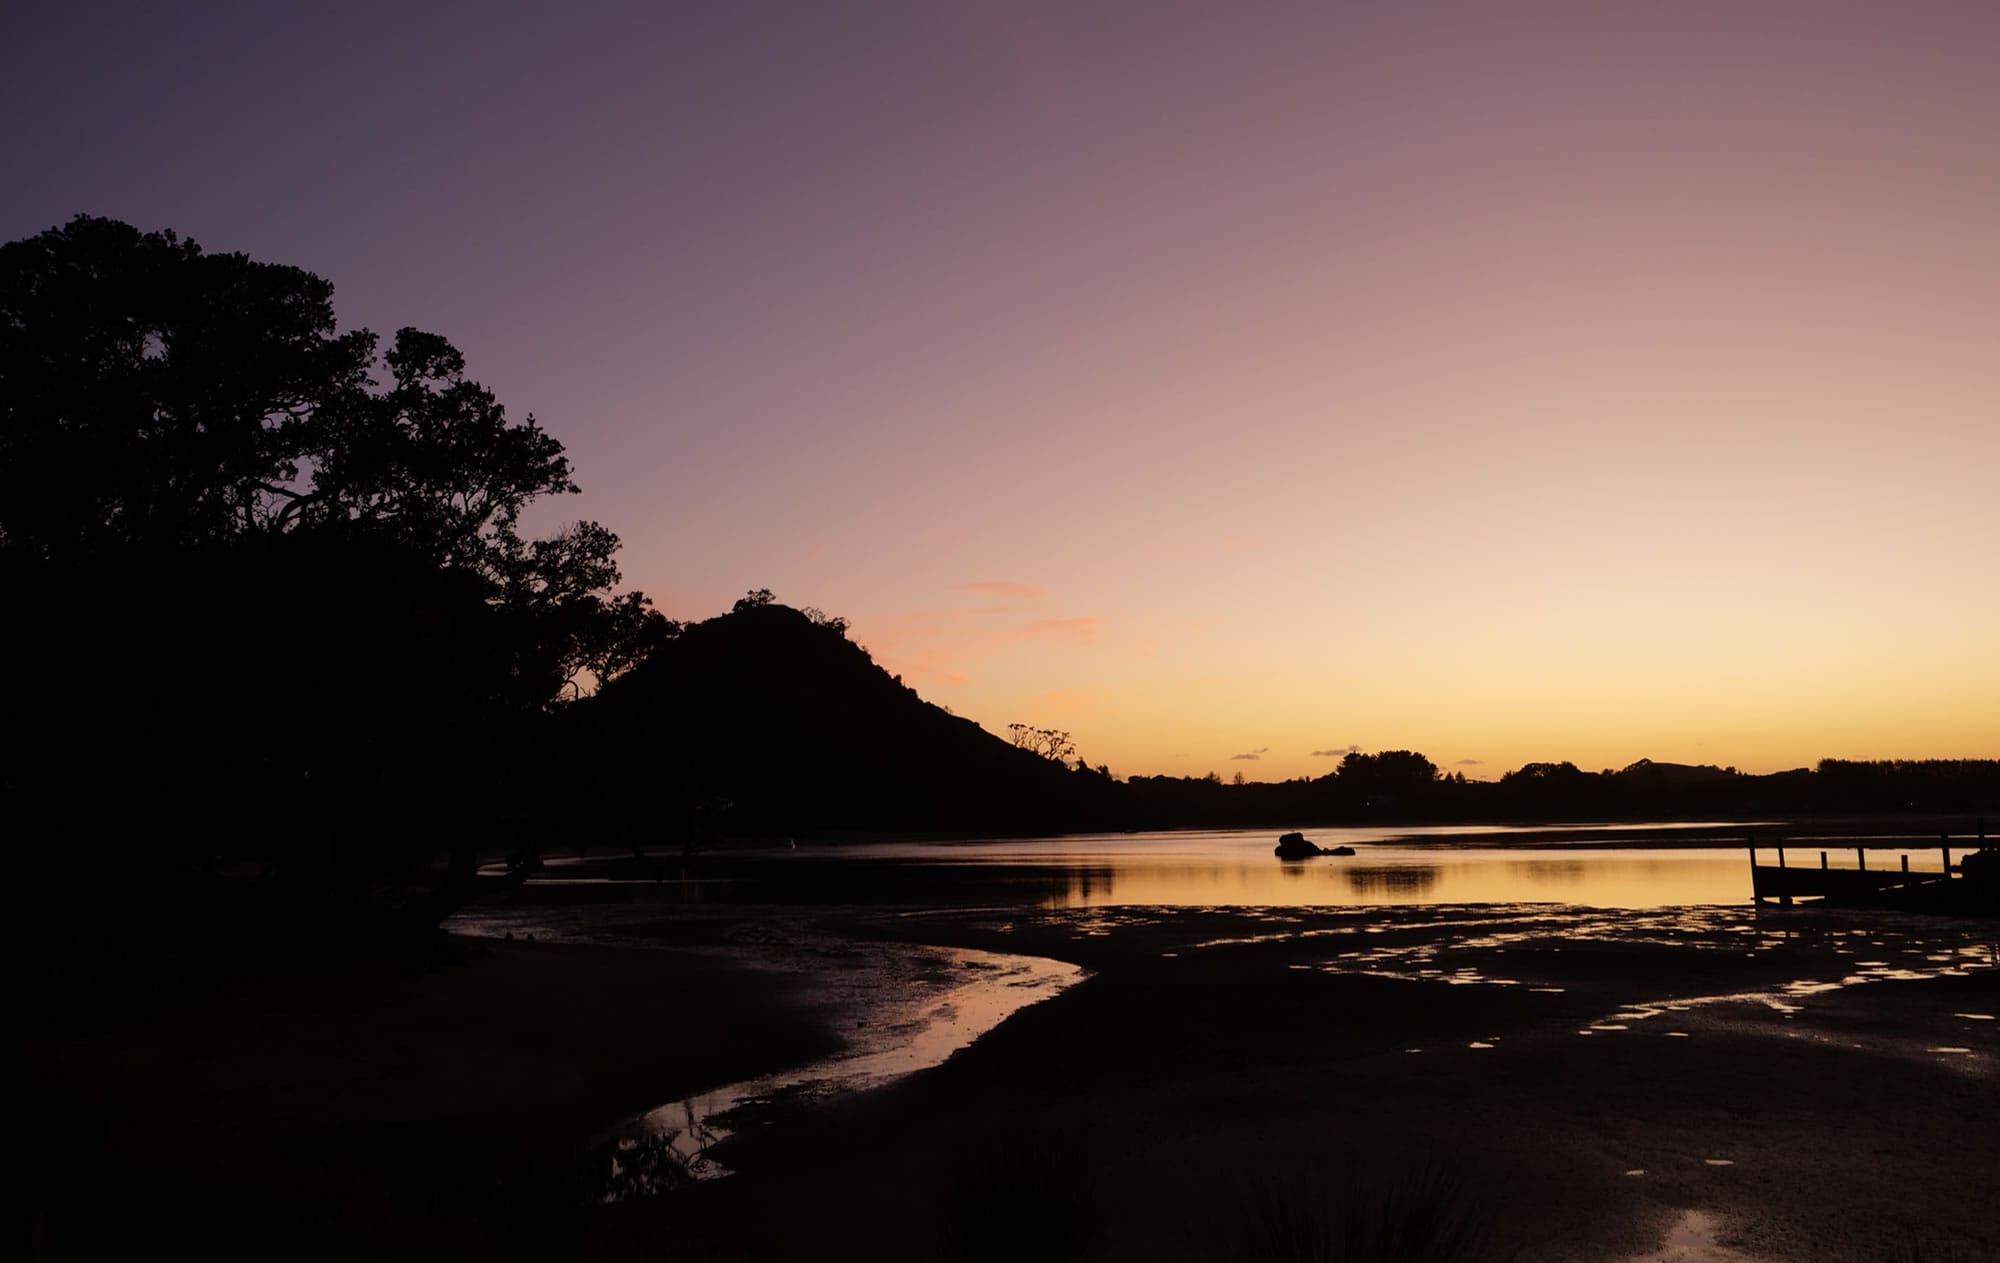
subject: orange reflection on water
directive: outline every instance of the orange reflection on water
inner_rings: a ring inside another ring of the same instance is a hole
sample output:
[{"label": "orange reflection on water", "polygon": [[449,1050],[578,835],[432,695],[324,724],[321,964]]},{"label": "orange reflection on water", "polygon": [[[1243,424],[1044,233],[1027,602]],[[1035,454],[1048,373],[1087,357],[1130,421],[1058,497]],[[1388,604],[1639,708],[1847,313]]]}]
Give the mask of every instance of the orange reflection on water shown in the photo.
[{"label": "orange reflection on water", "polygon": [[[974,872],[989,868],[1038,877],[1043,907],[1070,908],[1128,905],[1199,906],[1369,906],[1423,904],[1554,903],[1613,908],[1748,904],[1752,893],[1748,851],[1735,845],[1673,845],[1658,832],[1675,826],[1565,826],[1558,830],[1443,827],[1408,829],[1389,837],[1379,830],[1348,828],[1311,830],[1310,837],[1323,847],[1350,846],[1356,854],[1280,862],[1274,854],[1275,830],[1185,831],[988,840],[954,845],[883,844],[843,849],[842,856]],[[1712,838],[1752,826],[1709,823],[1687,827],[1691,837]]]},{"label": "orange reflection on water", "polygon": [[1354,857],[1321,857],[1289,864],[1267,857],[1215,864],[1149,863],[1142,857],[1097,858],[1070,873],[1067,887],[1046,900],[1051,908],[1129,905],[1363,906],[1429,904],[1550,902],[1616,908],[1749,903],[1751,890],[1747,855],[1723,850],[1580,851],[1528,856],[1499,849],[1436,851],[1417,847],[1358,847]]}]

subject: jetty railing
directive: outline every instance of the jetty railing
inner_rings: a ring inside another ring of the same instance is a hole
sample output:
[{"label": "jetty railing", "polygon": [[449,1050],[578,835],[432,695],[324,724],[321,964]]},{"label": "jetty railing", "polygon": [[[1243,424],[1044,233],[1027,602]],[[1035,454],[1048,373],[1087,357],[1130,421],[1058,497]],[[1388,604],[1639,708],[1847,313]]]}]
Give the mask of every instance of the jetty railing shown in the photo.
[{"label": "jetty railing", "polygon": [[[1960,873],[1951,860],[1950,838],[1940,838],[1938,849],[1942,859],[1941,870],[1911,869],[1908,847],[1870,847],[1864,844],[1836,849],[1854,851],[1858,860],[1855,868],[1831,868],[1828,850],[1819,850],[1817,866],[1789,866],[1784,844],[1764,848],[1776,852],[1777,864],[1758,864],[1758,845],[1746,839],[1751,861],[1753,903],[1760,904],[1771,898],[1782,906],[1791,906],[1795,898],[1818,898],[1844,902],[1870,902],[1942,892],[1957,880]],[[1868,867],[1869,849],[1901,851],[1898,867]]]}]

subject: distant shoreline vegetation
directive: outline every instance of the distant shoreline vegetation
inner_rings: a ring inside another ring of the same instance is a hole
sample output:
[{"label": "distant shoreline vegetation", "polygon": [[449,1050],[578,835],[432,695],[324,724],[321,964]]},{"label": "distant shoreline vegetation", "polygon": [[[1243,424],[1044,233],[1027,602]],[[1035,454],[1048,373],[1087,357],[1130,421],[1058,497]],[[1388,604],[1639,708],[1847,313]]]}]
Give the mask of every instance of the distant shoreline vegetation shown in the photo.
[{"label": "distant shoreline vegetation", "polygon": [[1493,781],[1476,781],[1435,769],[1421,753],[1392,751],[1376,755],[1350,754],[1339,769],[1323,777],[1225,786],[1216,778],[1131,777],[1127,783],[1145,793],[1185,793],[1191,783],[1206,783],[1213,791],[1287,800],[1297,810],[1323,809],[1331,820],[1426,820],[1441,823],[1530,820],[1667,820],[1929,813],[1982,813],[2000,802],[2000,760],[1821,760],[1816,766],[1760,775],[1714,766],[1638,761],[1622,769],[1587,772],[1568,762],[1528,764]]}]

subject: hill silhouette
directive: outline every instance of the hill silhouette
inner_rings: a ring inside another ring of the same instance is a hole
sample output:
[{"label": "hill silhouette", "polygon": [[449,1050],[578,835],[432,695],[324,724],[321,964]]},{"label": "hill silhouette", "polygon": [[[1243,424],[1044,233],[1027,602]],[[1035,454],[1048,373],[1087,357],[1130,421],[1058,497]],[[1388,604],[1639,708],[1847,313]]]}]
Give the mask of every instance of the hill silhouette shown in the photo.
[{"label": "hill silhouette", "polygon": [[845,636],[845,623],[770,601],[761,591],[729,613],[688,627],[572,711],[562,751],[608,832],[692,840],[889,833],[966,836],[1189,827],[1255,827],[1350,823],[1771,818],[1845,811],[1988,811],[2000,798],[2000,764],[1992,761],[1823,762],[1817,767],[1754,776],[1729,768],[1642,759],[1618,771],[1587,772],[1570,763],[1532,763],[1487,783],[1447,773],[1416,751],[1352,752],[1329,775],[1274,783],[1227,784],[1219,777],[1134,776],[1122,781],[1025,750],[920,697]]},{"label": "hill silhouette", "polygon": [[1612,774],[1616,780],[1636,786],[1656,788],[1679,787],[1693,785],[1711,785],[1728,780],[1734,771],[1710,765],[1691,765],[1643,758]]},{"label": "hill silhouette", "polygon": [[692,832],[777,835],[852,830],[937,833],[1087,828],[1097,814],[1093,801],[1109,783],[1018,747],[924,699],[876,664],[836,620],[817,620],[782,603],[744,603],[732,612],[688,627],[628,674],[606,685],[587,707],[591,740],[620,780],[651,802],[687,804],[680,825]]}]

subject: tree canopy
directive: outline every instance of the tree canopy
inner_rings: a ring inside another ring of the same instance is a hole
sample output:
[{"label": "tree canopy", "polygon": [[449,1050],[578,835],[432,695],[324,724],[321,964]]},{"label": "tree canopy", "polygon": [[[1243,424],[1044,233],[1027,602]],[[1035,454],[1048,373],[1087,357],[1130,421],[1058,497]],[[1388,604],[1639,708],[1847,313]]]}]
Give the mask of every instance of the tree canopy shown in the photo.
[{"label": "tree canopy", "polygon": [[548,539],[525,540],[518,527],[527,503],[577,491],[563,447],[531,417],[513,422],[490,390],[465,376],[465,358],[444,337],[404,327],[385,349],[368,329],[337,330],[329,282],[297,268],[207,252],[170,232],[144,232],[117,221],[83,217],[34,237],[0,246],[0,556],[53,568],[86,569],[117,557],[264,544],[276,537],[331,537],[393,548],[460,578],[507,618],[516,647],[514,698],[523,704],[550,703],[625,668],[669,630],[641,594],[607,595],[619,581],[616,535],[596,522],[579,522]]},{"label": "tree canopy", "polygon": [[563,703],[624,672],[676,631],[639,591],[618,593],[617,535],[590,520],[532,539],[520,525],[528,504],[578,490],[562,445],[532,418],[514,420],[445,337],[405,327],[388,340],[336,324],[331,283],[300,269],[202,249],[192,241],[106,219],[85,217],[0,248],[0,584],[18,615],[0,627],[0,650],[19,679],[0,774],[10,824],[69,842],[49,854],[115,854],[158,867],[253,853],[320,888],[359,888],[425,850],[447,850],[467,875],[471,844],[545,828],[568,803]]}]

